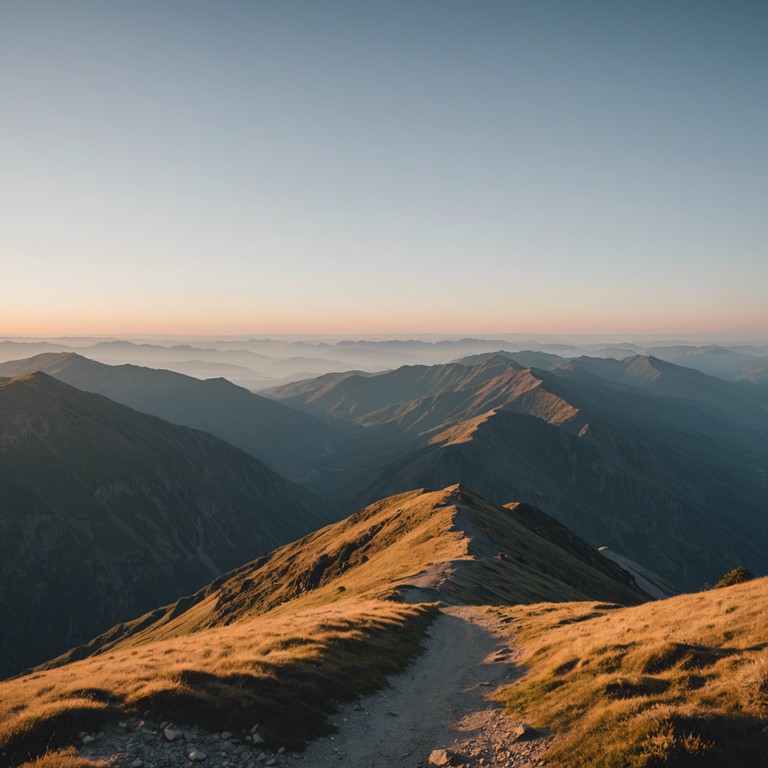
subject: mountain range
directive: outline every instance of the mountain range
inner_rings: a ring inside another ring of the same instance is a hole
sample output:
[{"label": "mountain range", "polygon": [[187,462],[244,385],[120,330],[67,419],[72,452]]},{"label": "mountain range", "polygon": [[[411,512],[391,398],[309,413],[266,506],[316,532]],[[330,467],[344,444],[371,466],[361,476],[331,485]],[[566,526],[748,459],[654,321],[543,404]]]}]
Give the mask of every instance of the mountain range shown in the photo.
[{"label": "mountain range", "polygon": [[355,448],[337,456],[312,476],[310,487],[349,508],[414,487],[437,487],[459,480],[499,503],[518,498],[547,510],[595,545],[606,545],[656,571],[674,583],[692,589],[736,562],[747,561],[760,570],[768,537],[765,509],[768,502],[768,413],[737,385],[650,357],[634,356],[623,361],[584,358],[561,363],[550,371],[526,367],[506,355],[487,358],[477,365],[409,366],[381,374],[322,377],[269,390],[267,394],[308,414],[356,429],[349,436]]},{"label": "mountain range", "polygon": [[[481,716],[465,704],[472,692],[500,685],[494,697],[562,736],[546,754],[563,768],[600,766],[606,744],[623,766],[640,750],[661,749],[658,766],[669,766],[692,745],[718,764],[741,748],[738,765],[755,765],[765,738],[755,724],[764,704],[765,581],[666,599],[681,590],[696,590],[739,564],[719,586],[766,572],[768,541],[768,421],[758,349],[679,353],[682,358],[758,359],[731,381],[618,344],[600,358],[556,345],[544,350],[496,350],[461,342],[429,347],[436,354],[470,353],[451,362],[373,370],[332,371],[255,393],[221,378],[207,380],[132,364],[108,365],[69,351],[47,351],[0,367],[0,574],[0,677],[18,675],[0,683],[0,763],[18,768],[85,768],[103,763],[183,766],[206,750],[213,765],[267,762],[287,768],[289,751],[340,728],[339,747],[315,741],[306,756],[313,765],[392,763],[406,753],[431,760],[427,746],[445,737],[434,724]],[[519,745],[508,717],[461,735],[464,765],[542,761],[547,741]],[[404,669],[426,647],[424,656],[379,703],[352,704]],[[378,342],[293,347],[304,353],[378,353]],[[419,344],[385,342],[386,355],[418,353]],[[513,659],[521,652],[530,671],[519,684]],[[664,744],[645,725],[662,716]],[[391,716],[411,725],[393,733]],[[593,715],[608,725],[594,737]],[[105,348],[119,357],[127,348],[118,344]],[[622,735],[627,711],[634,731]],[[345,717],[329,717],[346,701]],[[696,701],[696,712],[678,702]]]},{"label": "mountain range", "polygon": [[[338,373],[355,369],[373,373],[414,364],[434,365],[496,353],[513,354],[522,365],[546,369],[561,361],[583,356],[622,359],[636,355],[652,356],[731,381],[739,380],[752,366],[768,363],[768,344],[727,342],[702,344],[683,339],[651,339],[640,341],[610,341],[579,338],[545,340],[516,336],[500,338],[474,338],[356,339],[226,338],[204,337],[183,339],[150,337],[128,339],[88,337],[14,338],[0,339],[0,362],[16,360],[47,352],[76,353],[103,363],[114,364],[130,363],[205,378],[224,376],[235,383],[254,391],[328,373]],[[463,362],[475,364],[481,360],[471,359]]]},{"label": "mountain range", "polygon": [[[6,542],[29,540],[29,550],[5,559],[5,583],[50,579],[59,566],[49,552],[54,542],[79,579],[91,578],[82,561],[83,546],[99,551],[102,543],[77,531],[98,524],[129,539],[116,545],[120,557],[89,556],[88,562],[143,562],[134,586],[124,587],[123,576],[110,576],[117,598],[102,584],[92,622],[79,627],[88,597],[81,598],[57,649],[40,642],[9,663],[10,670],[65,649],[134,610],[136,599],[145,607],[162,602],[283,541],[380,499],[417,488],[441,488],[460,481],[500,505],[514,499],[544,509],[594,546],[604,546],[683,589],[697,588],[739,562],[761,573],[768,544],[768,412],[741,386],[652,357],[635,355],[623,360],[546,355],[546,369],[526,366],[534,356],[507,352],[444,365],[408,366],[379,373],[346,371],[288,384],[257,395],[222,379],[200,380],[172,372],[131,365],[105,365],[72,353],[45,353],[29,359],[0,364],[0,375],[17,376],[3,385],[6,419],[1,489],[17,511],[3,518]],[[148,511],[170,515],[187,534],[173,533],[178,524],[166,521],[161,544]],[[226,499],[225,536],[211,519]],[[18,647],[28,632],[17,621],[18,631],[7,647]],[[161,560],[173,561],[162,580],[155,570]],[[136,467],[136,476],[127,484],[121,477],[126,467]],[[155,584],[150,596],[142,595],[141,579]],[[241,526],[255,514],[260,525],[247,531]],[[279,524],[269,516],[283,509]]]}]

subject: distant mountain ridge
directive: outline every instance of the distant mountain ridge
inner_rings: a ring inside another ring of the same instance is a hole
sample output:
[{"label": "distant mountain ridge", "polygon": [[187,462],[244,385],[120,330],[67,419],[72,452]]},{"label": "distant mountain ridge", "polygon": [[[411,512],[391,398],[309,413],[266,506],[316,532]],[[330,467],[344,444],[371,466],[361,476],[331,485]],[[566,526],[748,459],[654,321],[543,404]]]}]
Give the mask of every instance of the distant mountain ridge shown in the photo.
[{"label": "distant mountain ridge", "polygon": [[693,588],[728,568],[730,562],[748,560],[757,566],[765,560],[759,549],[768,545],[768,523],[763,515],[768,499],[768,413],[736,385],[653,358],[637,356],[622,361],[578,358],[547,371],[519,366],[512,355],[485,357],[479,365],[414,366],[369,376],[326,379],[271,390],[270,394],[312,414],[324,415],[356,425],[355,451],[332,461],[312,479],[311,487],[343,502],[347,509],[416,486],[439,487],[459,480],[500,504],[516,497],[549,511],[590,542],[610,546],[674,582]]},{"label": "distant mountain ridge", "polygon": [[332,453],[339,436],[334,429],[312,417],[244,389],[224,379],[201,380],[170,371],[131,365],[106,365],[74,353],[46,353],[22,360],[0,363],[0,376],[12,376],[41,371],[81,390],[103,395],[116,402],[174,423],[206,431],[251,454],[282,474],[291,477],[301,477],[311,469],[317,457]]}]

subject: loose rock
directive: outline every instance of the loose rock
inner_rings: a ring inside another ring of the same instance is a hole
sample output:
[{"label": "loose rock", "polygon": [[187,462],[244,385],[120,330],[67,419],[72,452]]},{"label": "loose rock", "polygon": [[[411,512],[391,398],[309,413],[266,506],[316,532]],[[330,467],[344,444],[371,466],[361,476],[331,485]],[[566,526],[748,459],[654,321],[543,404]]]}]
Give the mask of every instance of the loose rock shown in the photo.
[{"label": "loose rock", "polygon": [[543,735],[542,732],[526,723],[523,723],[515,729],[514,736],[517,741],[536,739]]},{"label": "loose rock", "polygon": [[428,759],[429,764],[433,766],[449,766],[457,764],[456,755],[452,752],[445,749],[436,749],[431,752]]}]

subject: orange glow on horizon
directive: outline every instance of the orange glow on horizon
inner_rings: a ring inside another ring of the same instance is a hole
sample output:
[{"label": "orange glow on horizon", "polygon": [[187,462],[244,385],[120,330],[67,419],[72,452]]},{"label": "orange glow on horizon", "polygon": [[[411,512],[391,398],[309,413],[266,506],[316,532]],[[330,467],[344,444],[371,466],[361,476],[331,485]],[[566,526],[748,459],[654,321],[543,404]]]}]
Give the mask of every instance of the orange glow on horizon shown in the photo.
[{"label": "orange glow on horizon", "polygon": [[86,311],[64,315],[44,315],[0,317],[0,336],[103,336],[116,337],[146,335],[192,336],[352,336],[356,335],[379,336],[457,335],[488,336],[515,334],[546,335],[645,335],[768,334],[768,322],[751,316],[697,317],[683,316],[679,313],[655,313],[651,318],[628,314],[618,318],[597,311],[568,313],[548,313],[547,318],[517,317],[511,312],[508,317],[446,317],[446,313],[405,312],[385,319],[373,311],[364,316],[358,313],[313,315],[292,313],[252,316],[247,313],[192,315],[169,312],[138,312],[120,317],[103,317]]}]

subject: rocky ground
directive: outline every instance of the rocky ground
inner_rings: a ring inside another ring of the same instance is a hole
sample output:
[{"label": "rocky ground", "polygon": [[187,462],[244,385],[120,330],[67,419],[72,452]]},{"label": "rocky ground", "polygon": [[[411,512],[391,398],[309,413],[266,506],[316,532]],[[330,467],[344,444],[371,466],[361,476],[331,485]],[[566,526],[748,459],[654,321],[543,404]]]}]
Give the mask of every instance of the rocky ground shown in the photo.
[{"label": "rocky ground", "polygon": [[304,753],[271,752],[262,748],[257,725],[249,735],[237,736],[227,732],[213,733],[182,725],[129,720],[99,734],[81,734],[81,755],[108,760],[116,768],[177,768],[199,763],[203,768],[259,768],[263,766],[307,765],[313,768],[419,768],[444,765],[484,768],[531,768],[544,765],[543,751],[551,737],[506,716],[490,695],[500,686],[509,683],[520,673],[515,664],[515,650],[506,627],[482,608],[446,607],[431,628],[427,650],[385,690],[343,708],[333,720],[338,733],[310,744]]},{"label": "rocky ground", "polygon": [[95,734],[80,734],[83,745],[79,750],[81,755],[94,759],[106,760],[117,768],[174,768],[196,764],[210,768],[258,768],[262,766],[284,765],[293,760],[300,760],[301,756],[295,753],[288,754],[282,749],[274,753],[266,751],[260,747],[261,738],[256,724],[252,732],[241,739],[228,732],[212,733],[196,727],[182,726],[167,722],[159,723],[135,719],[123,721],[105,731]]},{"label": "rocky ground", "polygon": [[492,700],[492,693],[500,686],[510,683],[520,672],[515,663],[516,652],[505,626],[482,609],[470,607],[445,607],[431,628],[429,646],[407,671],[394,680],[389,688],[344,709],[336,720],[339,730],[334,737],[319,740],[310,745],[303,756],[313,768],[335,768],[340,765],[363,768],[417,768],[430,765],[476,766],[484,768],[537,766],[544,765],[543,751],[551,736],[533,729],[526,729],[521,721],[505,716],[500,705]]}]

